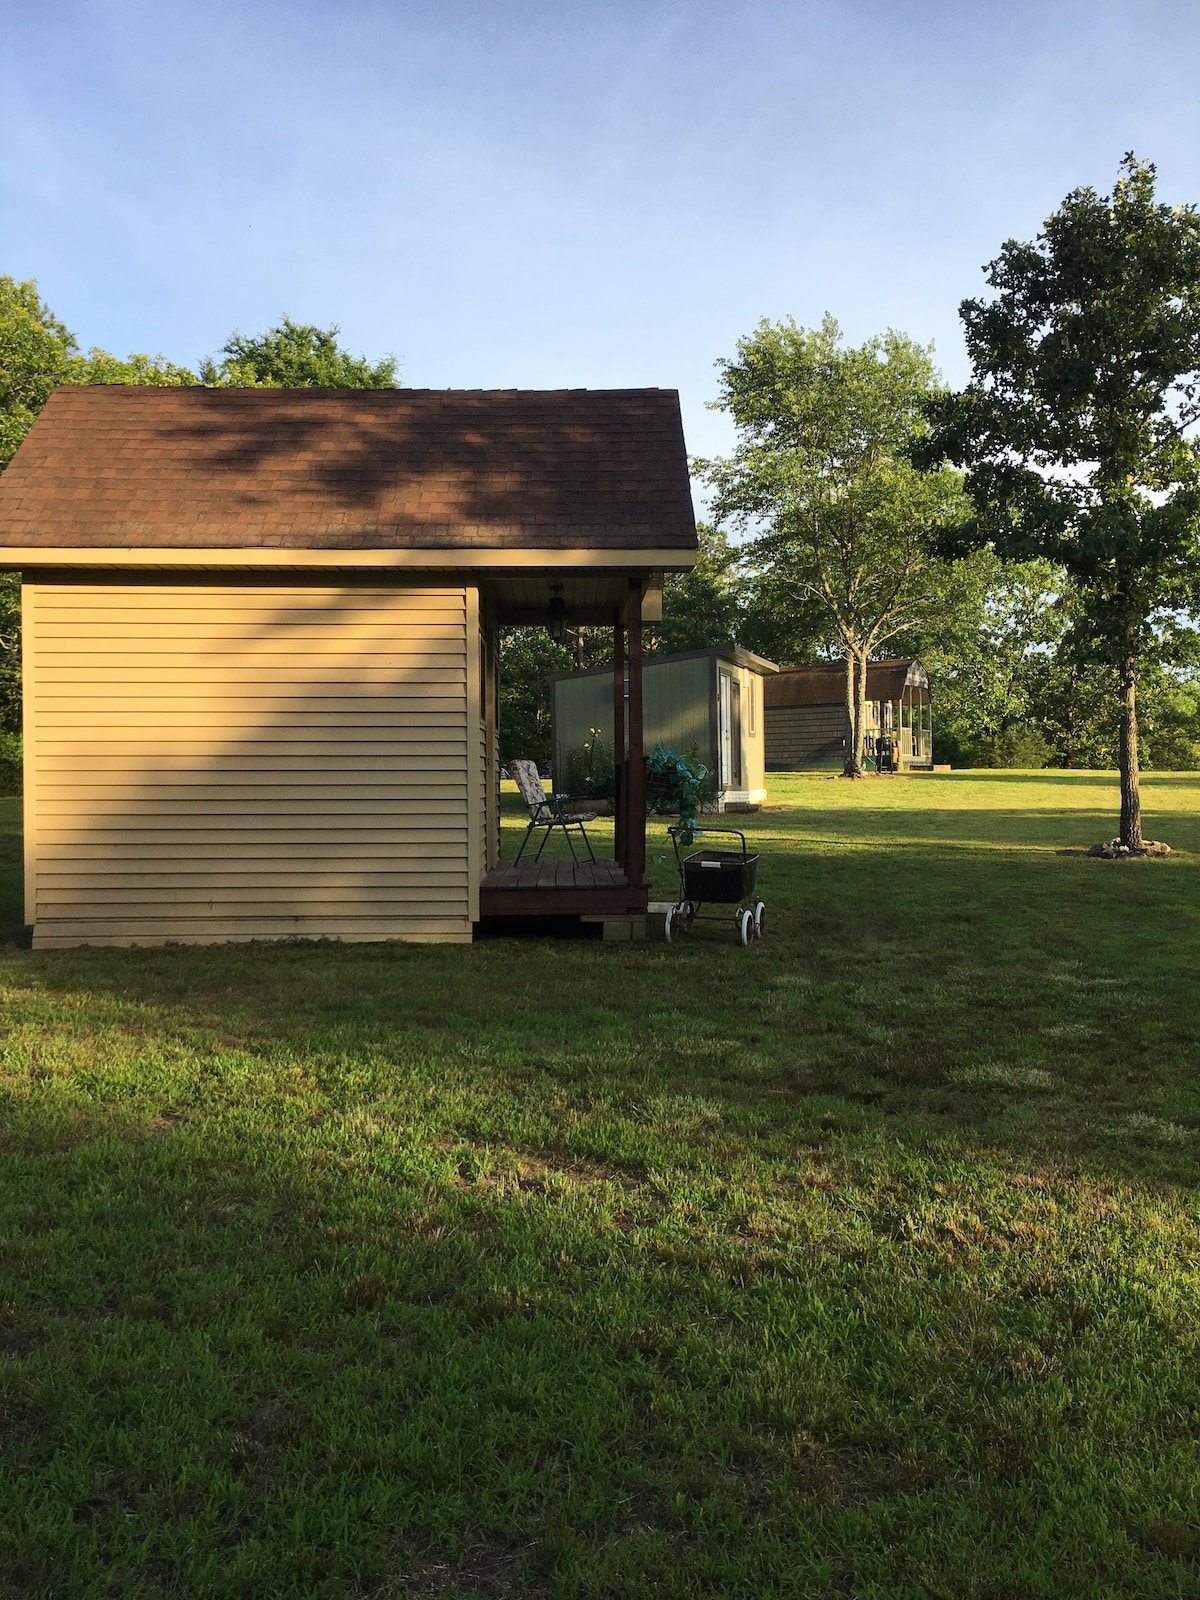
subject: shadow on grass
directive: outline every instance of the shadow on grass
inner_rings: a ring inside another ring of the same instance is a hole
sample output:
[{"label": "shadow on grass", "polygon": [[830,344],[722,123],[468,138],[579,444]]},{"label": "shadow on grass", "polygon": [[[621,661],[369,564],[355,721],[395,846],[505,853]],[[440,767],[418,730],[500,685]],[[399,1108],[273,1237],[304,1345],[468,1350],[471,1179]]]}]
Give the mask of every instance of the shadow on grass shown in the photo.
[{"label": "shadow on grass", "polygon": [[667,1595],[830,1590],[1042,1595],[1083,1594],[1177,1595],[1195,1551],[1179,1511],[1195,1490],[1195,1379],[1179,1345],[1197,1252],[1196,867],[1188,860],[1113,869],[1038,844],[1044,814],[1024,812],[1009,842],[979,839],[992,816],[955,810],[900,819],[807,810],[753,817],[771,933],[747,951],[717,937],[674,947],[490,942],[475,947],[311,944],[1,953],[0,1116],[0,1445],[8,1487],[0,1530],[0,1577],[19,1593],[179,1592],[334,1600],[371,1593]]},{"label": "shadow on grass", "polygon": [[[111,1594],[111,1585],[219,1595],[338,1597],[385,1592],[483,1593],[749,1593],[803,1581],[886,1593],[920,1581],[931,1592],[1055,1594],[1068,1563],[1076,1593],[1177,1594],[1177,1508],[1194,1488],[1193,1381],[1172,1334],[1198,1236],[1194,1194],[1173,1190],[1154,1151],[1185,1155],[1163,1114],[1126,1133],[1138,1163],[1099,1151],[1077,1172],[1079,1115],[1122,1115],[1139,1042],[1135,1025],[1110,1056],[1095,1028],[1126,1017],[1148,966],[1118,978],[1066,949],[1019,967],[973,948],[970,909],[953,933],[960,960],[948,976],[922,950],[827,906],[821,933],[794,926],[774,947],[662,950],[298,946],[69,953],[8,959],[0,1232],[9,1291],[0,1321],[8,1495],[0,1539],[0,1573],[22,1593]],[[1191,997],[1155,993],[1153,1015],[1171,1034]]]}]

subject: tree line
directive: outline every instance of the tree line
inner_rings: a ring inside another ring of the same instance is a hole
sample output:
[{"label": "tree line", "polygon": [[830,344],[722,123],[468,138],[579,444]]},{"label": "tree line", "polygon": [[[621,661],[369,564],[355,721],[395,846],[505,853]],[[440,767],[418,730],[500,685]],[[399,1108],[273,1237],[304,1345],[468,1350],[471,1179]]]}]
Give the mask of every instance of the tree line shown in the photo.
[{"label": "tree line", "polygon": [[[691,465],[712,496],[695,570],[666,580],[663,621],[650,629],[649,649],[664,652],[738,643],[786,666],[814,659],[844,660],[848,726],[847,776],[862,774],[868,661],[884,655],[920,655],[930,675],[935,707],[935,758],[961,765],[1117,767],[1122,777],[1121,840],[1140,844],[1140,767],[1200,768],[1200,465],[1193,431],[1200,418],[1200,214],[1156,199],[1154,166],[1127,154],[1111,195],[1076,189],[1029,244],[1010,240],[984,271],[992,296],[960,305],[972,377],[958,393],[941,382],[929,348],[894,330],[849,347],[831,316],[813,328],[764,321],[718,364],[718,408],[735,424],[733,453]],[[0,469],[58,382],[381,387],[397,384],[395,358],[351,357],[330,330],[288,320],[253,339],[237,334],[193,371],[157,357],[84,352],[29,284],[0,277]],[[502,758],[550,754],[545,674],[609,659],[607,630],[579,629],[569,645],[556,645],[541,628],[511,628],[502,637]],[[0,682],[0,717],[10,729],[16,720],[16,582],[0,578],[0,651],[10,664]]]}]

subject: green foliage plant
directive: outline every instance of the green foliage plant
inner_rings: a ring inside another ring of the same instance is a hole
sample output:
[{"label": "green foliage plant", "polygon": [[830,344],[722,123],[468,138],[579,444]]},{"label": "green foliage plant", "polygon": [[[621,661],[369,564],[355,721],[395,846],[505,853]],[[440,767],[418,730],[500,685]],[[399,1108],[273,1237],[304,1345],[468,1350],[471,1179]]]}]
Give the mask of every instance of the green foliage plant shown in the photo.
[{"label": "green foliage plant", "polygon": [[501,762],[505,764],[515,759],[533,759],[544,772],[551,762],[551,730],[548,674],[570,671],[572,664],[571,652],[567,646],[553,641],[543,626],[505,626],[499,630],[499,745]]},{"label": "green foliage plant", "polygon": [[6,466],[56,385],[70,380],[72,365],[78,356],[77,339],[43,302],[34,281],[19,282],[8,276],[0,276],[0,469]]},{"label": "green foliage plant", "polygon": [[675,754],[661,741],[657,741],[647,758],[647,814],[678,814],[682,830],[681,841],[685,846],[691,844],[701,801],[701,791],[708,769],[696,759]]},{"label": "green foliage plant", "polygon": [[221,359],[207,358],[200,367],[201,382],[211,386],[250,387],[339,387],[363,389],[397,388],[397,358],[388,354],[373,364],[364,357],[354,357],[339,346],[337,325],[324,329],[312,324],[301,324],[285,315],[280,323],[259,337],[233,333],[222,348]]},{"label": "green foliage plant", "polygon": [[21,738],[17,733],[0,729],[0,796],[12,796],[20,793],[22,785],[22,759]]},{"label": "green foliage plant", "polygon": [[664,581],[662,621],[647,625],[647,642],[653,653],[668,653],[715,648],[741,642],[742,631],[747,622],[747,584],[738,564],[740,555],[723,532],[702,521],[697,526],[699,548],[696,564],[688,573],[667,574]]},{"label": "green foliage plant", "polygon": [[601,729],[591,727],[588,740],[577,746],[570,747],[565,754],[565,774],[566,792],[573,797],[612,800],[615,793],[614,755],[612,742],[600,739]]},{"label": "green foliage plant", "polygon": [[169,386],[196,384],[195,374],[160,357],[134,354],[123,360],[95,347],[84,356],[73,333],[55,316],[41,298],[35,281],[16,282],[11,276],[0,276],[0,471],[7,465],[55,387],[60,384],[123,384]]},{"label": "green foliage plant", "polygon": [[1043,769],[1050,763],[1052,751],[1044,736],[1035,728],[1014,725],[967,745],[963,753],[962,761],[967,767],[985,769]]},{"label": "green foliage plant", "polygon": [[738,343],[736,360],[719,360],[721,394],[714,406],[732,416],[739,440],[733,456],[694,464],[714,491],[713,510],[718,526],[728,521],[753,533],[744,553],[772,590],[802,608],[820,608],[845,657],[847,713],[853,736],[848,744],[845,774],[863,775],[867,661],[937,606],[937,563],[929,554],[929,534],[955,526],[965,513],[958,472],[946,467],[931,476],[916,470],[908,456],[915,438],[926,431],[925,406],[941,389],[929,350],[894,330],[854,348],[843,347],[837,322],[828,315],[816,330],[765,321]]},{"label": "green foliage plant", "polygon": [[1084,653],[1112,670],[1119,699],[1120,841],[1132,851],[1141,847],[1137,686],[1143,670],[1168,658],[1177,631],[1172,622],[1196,605],[1200,583],[1200,469],[1194,433],[1200,414],[1200,216],[1195,207],[1162,205],[1155,198],[1155,167],[1129,153],[1110,196],[1083,187],[1069,194],[1032,244],[1009,240],[986,270],[992,300],[966,300],[960,309],[974,375],[962,393],[930,397],[931,435],[914,449],[915,459],[944,472],[946,462],[965,469],[975,516],[942,546],[952,551],[988,545],[1005,559],[1047,559],[1069,573],[1080,600],[1076,639]]}]

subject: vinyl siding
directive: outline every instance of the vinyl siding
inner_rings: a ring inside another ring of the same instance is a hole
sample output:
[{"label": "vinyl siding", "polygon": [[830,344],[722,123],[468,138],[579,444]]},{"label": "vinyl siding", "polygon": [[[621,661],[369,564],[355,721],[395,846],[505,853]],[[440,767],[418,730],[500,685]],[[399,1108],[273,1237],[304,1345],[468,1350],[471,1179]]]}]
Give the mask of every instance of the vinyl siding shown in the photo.
[{"label": "vinyl siding", "polygon": [[[700,761],[715,772],[719,767],[719,739],[714,658],[700,656],[676,661],[663,661],[647,656],[643,670],[644,738],[647,751],[659,740],[676,753],[688,754],[694,749]],[[592,727],[600,728],[603,741],[611,740],[613,723],[612,675],[589,672],[553,680],[552,697],[556,775],[565,775],[566,751],[587,741]],[[741,803],[759,804],[765,795],[763,690],[760,674],[721,660],[719,670],[741,685],[741,787],[733,792]]]},{"label": "vinyl siding", "polygon": [[189,943],[286,937],[467,940],[478,889],[478,752],[468,734],[479,714],[468,671],[476,590],[403,587],[32,583],[23,588],[26,651],[27,909],[36,945]]},{"label": "vinyl siding", "polygon": [[774,770],[794,770],[815,767],[841,767],[845,760],[847,721],[845,707],[838,705],[801,707],[765,707],[765,755],[767,768]]}]

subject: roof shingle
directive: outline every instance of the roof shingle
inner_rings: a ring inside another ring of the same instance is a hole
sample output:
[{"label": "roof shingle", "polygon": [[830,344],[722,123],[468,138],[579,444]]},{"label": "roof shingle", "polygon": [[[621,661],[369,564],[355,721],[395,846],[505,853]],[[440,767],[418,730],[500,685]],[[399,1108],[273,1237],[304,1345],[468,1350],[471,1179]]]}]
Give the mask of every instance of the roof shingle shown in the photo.
[{"label": "roof shingle", "polygon": [[266,545],[300,549],[497,548],[695,548],[696,537],[678,395],[668,390],[563,391],[265,390],[65,385],[56,390],[0,481],[0,547],[247,549]]},{"label": "roof shingle", "polygon": [[[769,707],[792,707],[845,704],[846,667],[844,662],[812,663],[799,668],[784,669],[765,681],[764,704]],[[898,700],[902,698],[911,668],[919,668],[918,676],[924,680],[924,672],[916,658],[889,658],[867,662],[867,700],[872,701]],[[929,700],[927,681],[914,685],[915,697],[923,703]]]}]

